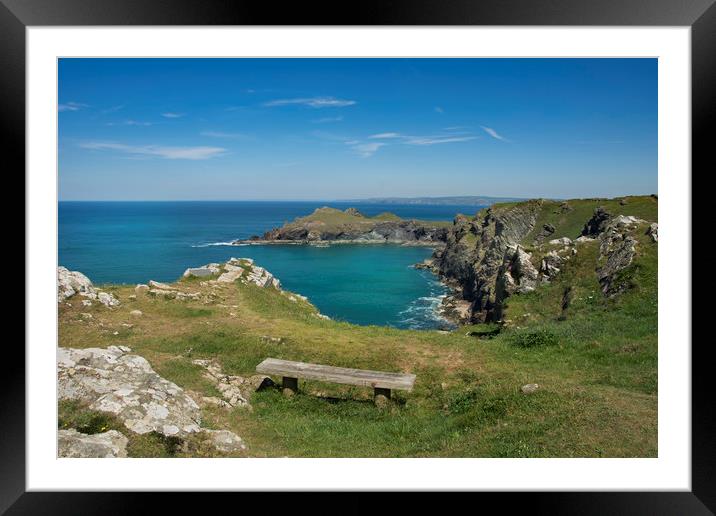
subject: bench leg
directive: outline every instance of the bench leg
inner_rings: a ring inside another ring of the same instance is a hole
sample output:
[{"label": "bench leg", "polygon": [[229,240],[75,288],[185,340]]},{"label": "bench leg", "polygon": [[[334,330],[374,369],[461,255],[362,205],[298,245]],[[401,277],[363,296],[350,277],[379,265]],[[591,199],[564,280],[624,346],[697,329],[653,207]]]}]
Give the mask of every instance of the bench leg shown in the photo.
[{"label": "bench leg", "polygon": [[291,396],[298,391],[298,379],[290,377],[283,377],[282,382],[282,386],[283,394],[287,396]]},{"label": "bench leg", "polygon": [[391,397],[391,390],[384,388],[374,388],[374,401],[377,406],[383,406],[387,404]]}]

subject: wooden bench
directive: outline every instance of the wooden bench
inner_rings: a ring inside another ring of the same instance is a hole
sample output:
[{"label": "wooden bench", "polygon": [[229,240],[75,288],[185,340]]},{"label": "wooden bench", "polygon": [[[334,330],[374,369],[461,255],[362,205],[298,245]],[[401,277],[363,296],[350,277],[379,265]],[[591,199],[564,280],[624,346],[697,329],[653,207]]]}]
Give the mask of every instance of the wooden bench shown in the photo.
[{"label": "wooden bench", "polygon": [[298,390],[298,378],[369,387],[373,388],[375,397],[383,396],[389,399],[391,395],[391,389],[411,391],[416,377],[412,374],[395,373],[337,367],[267,358],[256,367],[256,372],[264,374],[282,376],[282,386],[284,390],[288,389],[292,394]]}]

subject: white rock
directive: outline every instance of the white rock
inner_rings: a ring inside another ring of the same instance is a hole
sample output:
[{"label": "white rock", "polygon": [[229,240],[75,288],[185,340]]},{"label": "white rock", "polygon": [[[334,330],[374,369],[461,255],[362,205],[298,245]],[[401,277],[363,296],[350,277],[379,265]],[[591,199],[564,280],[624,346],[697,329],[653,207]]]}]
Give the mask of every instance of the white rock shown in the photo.
[{"label": "white rock", "polygon": [[215,448],[220,451],[228,453],[246,449],[246,446],[241,438],[233,432],[226,430],[216,430],[204,429],[202,433],[207,436]]},{"label": "white rock", "polygon": [[76,294],[81,293],[94,294],[95,290],[89,278],[77,271],[70,271],[66,268],[61,266],[57,268],[58,281],[58,302],[62,301]]},{"label": "white rock", "polygon": [[229,270],[220,275],[217,279],[218,282],[223,283],[233,283],[237,279],[243,274],[243,269],[237,267],[236,269]]},{"label": "white rock", "polygon": [[90,409],[114,413],[128,429],[141,434],[153,431],[163,433],[168,424],[179,429],[176,435],[182,437],[200,430],[201,414],[198,405],[175,384],[159,376],[144,358],[137,355],[128,354],[126,347],[111,346],[106,349],[97,348],[77,349],[60,347],[57,351],[58,375],[58,398],[77,400],[87,404]]},{"label": "white rock", "polygon": [[527,384],[522,386],[521,388],[521,392],[525,394],[531,394],[535,392],[539,389],[539,385],[535,383],[530,383],[532,384]]},{"label": "white rock", "polygon": [[104,292],[98,292],[97,296],[100,303],[108,307],[112,306],[116,306],[120,304],[120,303],[112,294]]},{"label": "white rock", "polygon": [[140,293],[147,293],[150,289],[150,287],[148,285],[144,284],[137,284],[135,288],[135,292]]},{"label": "white rock", "polygon": [[174,290],[169,290],[153,288],[147,292],[151,295],[157,297],[163,297],[167,299],[173,299],[177,297],[177,292]]},{"label": "white rock", "polygon": [[558,245],[570,245],[572,244],[572,240],[567,237],[560,237],[562,238],[554,239],[549,241],[549,244]]},{"label": "white rock", "polygon": [[128,439],[122,434],[114,429],[103,433],[95,434],[83,434],[74,429],[67,430],[59,430],[58,435],[58,453],[59,457],[73,457],[100,458],[127,457],[127,448]]},{"label": "white rock", "polygon": [[140,317],[144,314],[139,310],[135,310],[137,309],[130,311],[130,316],[136,317]]},{"label": "white rock", "polygon": [[207,267],[197,267],[195,268],[187,268],[183,274],[183,277],[206,277],[210,276],[214,273],[211,268]]},{"label": "white rock", "polygon": [[151,279],[148,283],[150,289],[151,288],[163,290],[176,290],[176,288],[164,283],[159,282],[152,280]]}]

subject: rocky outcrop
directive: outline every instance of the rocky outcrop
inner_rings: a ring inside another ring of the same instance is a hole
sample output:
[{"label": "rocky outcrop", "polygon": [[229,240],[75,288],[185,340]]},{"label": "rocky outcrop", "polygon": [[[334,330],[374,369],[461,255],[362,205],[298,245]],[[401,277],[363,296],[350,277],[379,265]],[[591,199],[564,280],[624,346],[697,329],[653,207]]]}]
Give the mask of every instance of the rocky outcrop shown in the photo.
[{"label": "rocky outcrop", "polygon": [[200,267],[187,268],[183,274],[183,277],[194,277],[205,278],[220,273],[220,264],[215,263],[211,263],[204,266]]},{"label": "rocky outcrop", "polygon": [[[133,354],[129,348],[122,346],[111,346],[105,349],[97,348],[77,349],[59,347],[57,353],[58,377],[58,398],[78,401],[86,405],[89,409],[112,414],[130,431],[139,434],[154,432],[173,438],[183,440],[193,436],[210,443],[220,452],[233,452],[247,448],[241,437],[230,431],[201,428],[201,408],[182,388],[158,375],[143,357]],[[115,430],[101,434],[84,435],[73,430],[63,431],[58,436],[61,456],[86,457],[126,456],[127,438]],[[249,390],[255,385],[256,379],[252,377],[244,383],[244,391],[250,399]],[[247,398],[242,396],[242,403],[248,404]]]},{"label": "rocky outcrop", "polygon": [[[494,207],[480,212],[476,217],[457,216],[447,234],[445,247],[434,251],[431,261],[415,266],[432,270],[454,289],[454,294],[446,297],[443,303],[443,313],[446,317],[463,322],[477,323],[502,320],[505,301],[509,296],[530,292],[542,284],[554,281],[562,272],[567,263],[577,254],[580,246],[597,241],[601,251],[596,275],[605,295],[614,295],[624,290],[626,284],[620,280],[619,272],[630,265],[637,251],[637,240],[633,235],[646,221],[631,215],[612,215],[603,207],[597,207],[591,217],[585,222],[580,236],[573,240],[567,236],[560,235],[555,225],[546,223],[536,227],[537,220],[544,216],[543,209],[558,221],[576,213],[570,203],[564,202],[556,206],[548,201],[534,200],[522,203]],[[652,224],[646,232],[655,242],[658,237],[658,225]],[[528,250],[524,243],[528,238],[532,248]]]},{"label": "rocky outcrop", "polygon": [[96,300],[107,307],[112,307],[121,304],[111,293],[108,293],[94,287],[88,277],[77,271],[70,271],[66,268],[61,266],[57,268],[58,294],[58,302],[62,302],[76,295],[86,298],[82,301],[85,306],[92,306],[92,300]]},{"label": "rocky outcrop", "polygon": [[544,224],[541,229],[539,233],[538,232],[535,238],[535,244],[540,245],[556,231],[556,228],[551,224]]},{"label": "rocky outcrop", "polygon": [[[646,221],[633,216],[620,215],[609,220],[599,237],[600,262],[603,263],[597,270],[598,279],[603,293],[608,296],[613,296],[620,293],[629,288],[629,282],[619,274],[630,265],[637,253],[637,241],[633,235],[637,228]],[[655,224],[652,224],[647,231],[648,233]]]},{"label": "rocky outcrop", "polygon": [[233,432],[225,430],[221,430],[203,429],[203,437],[217,450],[226,453],[230,453],[246,449],[246,446],[243,440]]},{"label": "rocky outcrop", "polygon": [[603,232],[611,216],[604,207],[599,207],[595,209],[593,216],[585,223],[581,233],[582,236],[595,236]]},{"label": "rocky outcrop", "polygon": [[457,216],[447,236],[445,249],[436,251],[434,258],[438,272],[447,282],[455,287],[462,299],[471,301],[470,319],[476,323],[500,319],[502,300],[511,292],[533,288],[536,277],[534,266],[528,265],[530,258],[519,244],[534,228],[542,201],[530,201],[509,207],[485,210],[473,219]]},{"label": "rocky outcrop", "polygon": [[612,297],[628,288],[628,282],[620,280],[618,273],[623,270],[631,264],[636,253],[637,240],[630,236],[625,236],[616,243],[613,242],[605,256],[605,264],[597,270],[600,285],[604,294]]},{"label": "rocky outcrop", "polygon": [[201,401],[215,405],[230,408],[238,406],[249,407],[250,400],[253,393],[257,391],[274,385],[272,380],[268,377],[263,375],[255,375],[247,377],[243,377],[235,375],[228,375],[222,372],[220,365],[215,360],[197,359],[191,362],[205,369],[203,376],[213,384],[221,394],[223,399],[212,397],[204,397]]},{"label": "rocky outcrop", "polygon": [[79,457],[90,458],[110,458],[127,457],[127,449],[128,439],[121,433],[115,430],[110,430],[104,433],[92,434],[83,434],[74,429],[64,429],[58,431],[58,456],[65,458],[75,458]]},{"label": "rocky outcrop", "polygon": [[233,244],[302,243],[392,243],[421,245],[434,245],[444,243],[448,230],[442,225],[425,221],[405,220],[389,214],[373,217],[367,217],[351,207],[344,211],[325,207],[316,210],[311,215],[298,219],[293,222],[266,232],[261,236],[254,236],[247,240],[236,240]]},{"label": "rocky outcrop", "polygon": [[60,347],[57,351],[58,379],[58,398],[82,401],[91,409],[111,413],[118,417],[129,430],[140,434],[155,432],[168,436],[182,437],[200,430],[201,416],[199,406],[175,384],[159,376],[143,357],[130,353],[130,349],[123,346],[111,346],[105,349],[97,348],[77,349]]},{"label": "rocky outcrop", "polygon": [[658,224],[656,223],[652,223],[647,230],[646,234],[651,237],[651,238],[653,242],[658,242]]}]

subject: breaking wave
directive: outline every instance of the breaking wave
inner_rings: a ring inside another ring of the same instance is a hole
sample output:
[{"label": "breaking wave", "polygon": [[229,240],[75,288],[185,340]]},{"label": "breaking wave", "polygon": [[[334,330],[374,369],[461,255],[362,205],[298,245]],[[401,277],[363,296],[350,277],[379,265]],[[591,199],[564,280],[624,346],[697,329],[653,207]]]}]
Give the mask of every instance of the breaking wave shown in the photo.
[{"label": "breaking wave", "polygon": [[245,246],[249,244],[235,244],[231,241],[227,241],[229,242],[216,242],[197,244],[192,245],[191,247],[196,248],[210,247],[217,246]]}]

